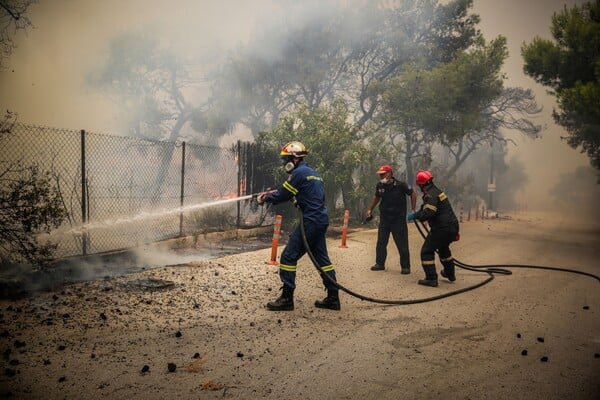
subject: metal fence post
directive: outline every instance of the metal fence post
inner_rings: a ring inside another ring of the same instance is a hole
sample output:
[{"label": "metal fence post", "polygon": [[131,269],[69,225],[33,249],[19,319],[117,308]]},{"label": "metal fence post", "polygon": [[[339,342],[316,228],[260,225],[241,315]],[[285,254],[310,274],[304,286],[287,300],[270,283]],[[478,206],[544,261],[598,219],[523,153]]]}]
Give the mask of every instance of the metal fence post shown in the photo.
[{"label": "metal fence post", "polygon": [[[237,159],[237,166],[238,170],[237,179],[237,196],[239,197],[242,195],[241,190],[242,167],[241,152],[242,154],[241,147],[241,141],[238,139],[235,158]],[[239,229],[240,227],[240,204],[239,200],[236,204],[236,228]]]},{"label": "metal fence post", "polygon": [[82,231],[82,255],[87,255],[87,247],[88,237],[86,229],[86,225],[88,221],[87,216],[87,206],[86,183],[86,173],[85,134],[85,130],[81,130],[81,197],[81,209]]},{"label": "metal fence post", "polygon": [[186,144],[185,140],[182,144],[182,153],[181,172],[181,176],[180,199],[180,205],[181,209],[180,214],[180,229],[179,236],[183,236],[183,212],[184,198],[185,166]]}]

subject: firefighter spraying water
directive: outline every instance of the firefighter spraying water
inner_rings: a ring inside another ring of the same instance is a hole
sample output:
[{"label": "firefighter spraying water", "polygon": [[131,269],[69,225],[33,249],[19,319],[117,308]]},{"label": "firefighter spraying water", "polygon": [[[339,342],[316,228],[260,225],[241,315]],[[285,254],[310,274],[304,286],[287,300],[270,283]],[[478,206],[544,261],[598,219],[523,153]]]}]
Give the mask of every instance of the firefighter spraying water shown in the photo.
[{"label": "firefighter spraying water", "polygon": [[257,198],[259,204],[269,203],[276,204],[292,200],[302,213],[302,226],[298,226],[291,235],[281,255],[279,270],[279,275],[283,285],[281,295],[274,301],[267,303],[267,308],[272,311],[290,311],[294,309],[293,295],[296,285],[295,281],[298,260],[308,251],[312,252],[313,258],[321,272],[323,283],[327,291],[327,295],[324,299],[315,301],[315,307],[336,310],[341,309],[336,283],[336,274],[333,266],[329,258],[326,243],[326,234],[329,224],[329,219],[325,205],[325,190],[321,176],[306,164],[305,159],[308,153],[304,145],[296,141],[292,141],[283,146],[280,155],[283,162],[284,171],[289,174],[287,180],[275,191],[260,194]]},{"label": "firefighter spraying water", "polygon": [[[299,224],[291,235],[280,257],[279,275],[283,285],[281,295],[266,305],[267,309],[273,311],[290,311],[294,309],[294,296],[297,261],[307,253],[318,272],[327,291],[326,298],[314,302],[317,308],[340,310],[339,289],[362,300],[383,304],[404,305],[428,302],[452,296],[478,288],[492,281],[495,275],[509,275],[513,273],[506,268],[520,268],[543,269],[574,273],[588,276],[600,281],[600,277],[586,272],[563,268],[529,265],[507,264],[473,266],[455,259],[449,249],[450,244],[459,238],[458,220],[445,193],[434,184],[431,171],[419,171],[416,176],[416,183],[423,191],[423,202],[420,211],[408,213],[408,221],[412,221],[424,239],[421,251],[421,259],[425,277],[417,282],[421,285],[437,288],[438,282],[435,261],[436,251],[443,266],[440,274],[451,282],[456,280],[455,267],[488,274],[487,278],[477,284],[423,298],[391,300],[364,296],[345,287],[336,280],[336,272],[329,258],[326,243],[326,237],[329,221],[325,205],[325,194],[322,179],[319,174],[306,164],[305,159],[308,153],[302,143],[296,141],[285,144],[280,153],[284,169],[290,175],[280,188],[242,196],[222,199],[159,211],[143,213],[130,217],[91,223],[84,226],[82,230],[108,228],[113,226],[241,201],[252,200],[259,205],[280,203],[291,200],[298,209],[301,216]],[[362,223],[364,224],[374,216],[370,215]]]}]

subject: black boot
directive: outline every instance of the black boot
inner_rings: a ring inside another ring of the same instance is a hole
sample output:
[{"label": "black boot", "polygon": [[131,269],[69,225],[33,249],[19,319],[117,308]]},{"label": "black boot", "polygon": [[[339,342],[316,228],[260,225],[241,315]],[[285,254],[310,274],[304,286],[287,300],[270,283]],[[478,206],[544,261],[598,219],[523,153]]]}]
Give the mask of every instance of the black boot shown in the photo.
[{"label": "black boot", "polygon": [[341,305],[340,303],[338,290],[327,290],[327,296],[323,300],[319,300],[315,301],[315,305],[317,308],[321,308],[333,310],[341,310]]},{"label": "black boot", "polygon": [[444,268],[440,272],[441,276],[448,279],[450,282],[454,282],[456,280],[455,271],[454,261],[455,260],[452,259],[442,262]]},{"label": "black boot", "polygon": [[423,270],[425,271],[426,277],[425,279],[418,280],[418,284],[426,286],[435,287],[439,286],[438,285],[437,273],[436,270],[435,265],[423,265]]},{"label": "black boot", "polygon": [[275,300],[266,304],[267,310],[274,311],[290,311],[294,310],[293,293],[294,289],[284,285],[282,288],[282,294]]}]

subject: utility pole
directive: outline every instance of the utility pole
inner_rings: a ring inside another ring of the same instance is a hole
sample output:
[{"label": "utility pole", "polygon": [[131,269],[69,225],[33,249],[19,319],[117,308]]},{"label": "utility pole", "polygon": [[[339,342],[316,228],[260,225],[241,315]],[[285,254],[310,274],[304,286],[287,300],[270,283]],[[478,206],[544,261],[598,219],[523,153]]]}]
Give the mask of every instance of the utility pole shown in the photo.
[{"label": "utility pole", "polygon": [[490,141],[490,173],[488,187],[488,192],[489,196],[488,203],[488,210],[494,210],[494,198],[493,196],[496,189],[494,174],[494,138],[492,137]]}]

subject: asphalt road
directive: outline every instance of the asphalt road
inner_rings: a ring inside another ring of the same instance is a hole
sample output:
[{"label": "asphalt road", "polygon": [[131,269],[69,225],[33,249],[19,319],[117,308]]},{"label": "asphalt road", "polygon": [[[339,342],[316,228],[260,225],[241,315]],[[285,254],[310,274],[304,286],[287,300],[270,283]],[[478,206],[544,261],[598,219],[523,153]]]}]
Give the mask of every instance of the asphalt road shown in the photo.
[{"label": "asphalt road", "polygon": [[[506,399],[596,399],[600,397],[600,280],[567,272],[513,267],[513,275],[499,276],[481,288],[437,301],[393,306],[364,301],[342,293],[342,311],[316,309],[312,303],[325,295],[319,276],[306,256],[299,265],[294,311],[277,313],[265,310],[264,304],[280,294],[277,266],[269,265],[270,248],[208,260],[193,261],[104,279],[74,283],[19,300],[0,300],[0,345],[3,352],[0,395],[15,399],[259,399]],[[600,275],[600,227],[594,222],[575,223],[539,215],[522,215],[509,220],[472,221],[461,224],[461,240],[451,247],[456,258],[468,264],[524,264],[569,268]],[[339,236],[327,243],[341,283],[362,295],[381,299],[404,300],[428,298],[477,284],[489,275],[459,269],[455,284],[441,279],[438,289],[415,284],[423,275],[419,263],[420,236],[413,225],[409,230],[413,273],[401,276],[397,252],[390,242],[387,269],[378,273],[368,270],[374,261],[376,229],[349,232],[346,248],[341,248]]]}]

